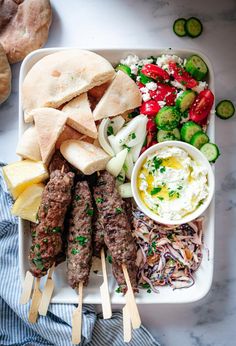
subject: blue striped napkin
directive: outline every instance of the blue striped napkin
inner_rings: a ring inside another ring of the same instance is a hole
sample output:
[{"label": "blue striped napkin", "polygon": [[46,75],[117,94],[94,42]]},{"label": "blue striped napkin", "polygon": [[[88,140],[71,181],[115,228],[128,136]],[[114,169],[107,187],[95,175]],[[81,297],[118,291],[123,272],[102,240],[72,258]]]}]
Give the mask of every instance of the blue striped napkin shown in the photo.
[{"label": "blue striped napkin", "polygon": [[[20,305],[19,301],[21,290],[18,265],[18,233],[17,218],[13,217],[10,212],[10,208],[12,204],[12,200],[8,192],[0,170],[0,345],[21,345],[40,346],[44,345],[53,346],[66,346],[71,345],[71,317],[76,305],[50,304],[47,316],[45,317],[40,316],[36,324],[28,324],[29,303],[25,305]],[[100,346],[116,346],[127,345],[123,340],[122,316],[121,312],[114,312],[111,320],[103,320],[101,314],[97,315],[93,305],[83,305],[83,322],[82,333],[83,337],[81,345]],[[161,346],[143,326],[140,329],[133,331],[132,341],[128,345],[136,346]],[[0,163],[0,168],[4,165]]]}]

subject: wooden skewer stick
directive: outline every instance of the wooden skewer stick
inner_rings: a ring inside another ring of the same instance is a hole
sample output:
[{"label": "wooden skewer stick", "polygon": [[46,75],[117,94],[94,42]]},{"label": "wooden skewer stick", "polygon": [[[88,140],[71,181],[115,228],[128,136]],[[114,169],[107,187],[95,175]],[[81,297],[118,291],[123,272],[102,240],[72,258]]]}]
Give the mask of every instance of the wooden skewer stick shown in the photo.
[{"label": "wooden skewer stick", "polygon": [[47,279],[43,290],[42,297],[39,307],[38,311],[40,315],[46,316],[47,313],[48,307],[50,303],[54,288],[54,282],[52,278],[52,275],[54,271],[55,267],[55,262],[53,265],[48,271]]},{"label": "wooden skewer stick", "polygon": [[135,299],[132,287],[127,269],[127,268],[123,263],[122,267],[126,283],[128,289],[125,295],[125,297],[131,320],[133,329],[136,329],[140,327],[141,325],[141,321],[139,313]]},{"label": "wooden skewer stick", "polygon": [[22,287],[22,291],[20,299],[20,304],[27,304],[30,299],[32,291],[34,281],[34,277],[29,270],[28,272],[27,270],[24,282]]},{"label": "wooden skewer stick", "polygon": [[40,278],[36,278],[35,282],[34,287],[32,298],[31,306],[30,308],[29,315],[28,319],[30,323],[36,323],[38,316],[38,310],[42,295],[40,289],[39,290],[40,282]]},{"label": "wooden skewer stick", "polygon": [[102,248],[101,253],[102,272],[103,274],[103,282],[101,286],[100,287],[100,292],[102,300],[102,305],[103,317],[104,319],[108,319],[111,318],[112,314],[111,304],[109,291],[107,275],[106,264],[104,248]]},{"label": "wooden skewer stick", "polygon": [[72,344],[79,344],[81,341],[82,323],[82,310],[83,292],[83,282],[80,282],[79,285],[78,293],[78,297],[79,301],[78,302],[78,306],[73,313],[72,320]]},{"label": "wooden skewer stick", "polygon": [[123,310],[123,332],[124,342],[130,342],[132,337],[132,331],[131,322],[130,318],[129,311],[127,304],[123,307],[122,312]]}]

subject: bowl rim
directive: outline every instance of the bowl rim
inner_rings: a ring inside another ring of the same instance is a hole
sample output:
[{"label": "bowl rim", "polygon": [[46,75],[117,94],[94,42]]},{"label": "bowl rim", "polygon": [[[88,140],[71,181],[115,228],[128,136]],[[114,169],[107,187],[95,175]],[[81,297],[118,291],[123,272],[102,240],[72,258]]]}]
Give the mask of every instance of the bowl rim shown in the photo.
[{"label": "bowl rim", "polygon": [[[209,206],[213,198],[215,189],[215,177],[211,166],[209,162],[202,152],[198,149],[191,145],[185,142],[175,140],[171,141],[167,141],[158,143],[149,148],[139,157],[134,166],[131,178],[131,186],[133,197],[139,208],[143,213],[155,221],[163,224],[172,225],[177,225],[189,222],[197,218],[203,214]],[[142,201],[139,194],[137,184],[137,178],[139,170],[143,162],[149,155],[153,153],[157,150],[166,147],[178,147],[183,149],[187,151],[190,156],[195,160],[199,162],[207,168],[208,183],[209,189],[209,193],[206,199],[201,206],[197,207],[193,212],[178,220],[175,220],[163,218],[150,210]]]}]

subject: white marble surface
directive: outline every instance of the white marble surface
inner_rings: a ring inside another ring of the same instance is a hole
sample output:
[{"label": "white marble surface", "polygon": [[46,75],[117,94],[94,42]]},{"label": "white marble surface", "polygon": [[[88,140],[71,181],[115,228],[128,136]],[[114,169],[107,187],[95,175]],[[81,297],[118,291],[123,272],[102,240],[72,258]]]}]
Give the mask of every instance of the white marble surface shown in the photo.
[{"label": "white marble surface", "polygon": [[[213,63],[216,80],[216,100],[228,98],[236,102],[236,66],[235,62],[236,48],[236,0],[200,0],[196,1],[180,0],[85,0],[53,0],[54,18],[47,47],[60,46],[77,46],[85,48],[107,48],[118,47],[123,48],[168,47],[200,49],[209,56]],[[153,305],[139,307],[143,322],[162,344],[166,346],[230,346],[236,344],[236,277],[235,262],[236,226],[236,149],[236,116],[229,121],[216,120],[216,141],[221,149],[221,156],[216,165],[216,232],[214,281],[210,293],[202,300],[193,304],[179,305]],[[0,161],[10,162],[16,159],[15,148],[17,141],[18,113],[18,80],[20,63],[13,67],[13,88],[11,96],[7,102],[0,106]],[[189,38],[179,38],[172,33],[172,23],[176,17],[188,17],[194,15],[200,18],[204,26],[204,31],[201,37],[193,40]]]}]

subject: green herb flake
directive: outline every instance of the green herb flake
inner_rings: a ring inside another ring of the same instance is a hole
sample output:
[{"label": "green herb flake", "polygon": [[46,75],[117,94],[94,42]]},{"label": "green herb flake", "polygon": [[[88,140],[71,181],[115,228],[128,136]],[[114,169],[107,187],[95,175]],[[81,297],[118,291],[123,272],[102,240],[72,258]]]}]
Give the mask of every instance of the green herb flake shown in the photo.
[{"label": "green herb flake", "polygon": [[75,200],[77,201],[81,200],[81,196],[77,194],[75,196]]},{"label": "green herb flake", "polygon": [[48,239],[46,238],[44,239],[43,240],[44,243],[48,243]]},{"label": "green herb flake", "polygon": [[53,233],[60,233],[61,231],[61,227],[57,226],[59,227],[54,227],[52,230]]},{"label": "green herb flake", "polygon": [[117,177],[117,180],[121,182],[123,182],[124,178],[120,173]]},{"label": "green herb flake", "polygon": [[155,156],[153,160],[153,162],[155,170],[159,169],[159,168],[162,163],[162,159],[160,159]]},{"label": "green herb flake", "polygon": [[176,192],[173,190],[172,190],[168,192],[168,194],[170,198],[174,196]]},{"label": "green herb flake", "polygon": [[108,262],[111,264],[112,264],[112,257],[113,256],[109,255],[107,257]]},{"label": "green herb flake", "polygon": [[176,189],[181,190],[183,189],[183,186],[180,186]]},{"label": "green herb flake", "polygon": [[31,235],[33,239],[35,236],[36,238],[36,231],[33,231]]},{"label": "green herb flake", "polygon": [[77,249],[73,248],[71,251],[71,254],[74,255],[78,254],[80,251]]},{"label": "green herb flake", "polygon": [[40,244],[36,244],[35,247],[38,249],[40,249]]},{"label": "green herb flake", "polygon": [[164,166],[160,168],[160,173],[164,173],[166,170],[166,168]]},{"label": "green herb flake", "polygon": [[142,286],[142,288],[147,289],[151,288],[150,287],[150,284],[146,283],[143,283]]},{"label": "green herb flake", "polygon": [[123,149],[127,149],[128,151],[129,153],[131,149],[131,147],[127,146],[129,145],[123,144]]},{"label": "green herb flake", "polygon": [[86,237],[82,236],[77,236],[76,238],[75,236],[75,241],[76,241],[80,244],[78,245],[84,246],[85,244],[86,242],[87,244],[88,239]]},{"label": "green herb flake", "polygon": [[126,163],[124,163],[123,168],[126,173],[128,172],[128,167]]},{"label": "green herb flake", "polygon": [[151,195],[154,195],[160,192],[162,189],[161,187],[156,187],[151,190]]},{"label": "green herb flake", "polygon": [[33,263],[34,263],[37,269],[42,270],[44,269],[44,266],[41,259],[36,259],[38,258],[34,259],[33,258]]},{"label": "green herb flake", "polygon": [[108,126],[107,131],[107,135],[110,136],[108,135],[113,135],[114,133],[113,127],[112,126]]},{"label": "green herb flake", "polygon": [[115,291],[117,292],[115,293],[121,293],[122,291],[121,292],[121,287],[119,285],[118,287]]},{"label": "green herb flake", "polygon": [[99,197],[97,198],[96,199],[96,203],[103,203],[104,201],[104,199],[100,197]]},{"label": "green herb flake", "polygon": [[136,138],[136,134],[135,133],[131,133],[131,138],[134,139]]},{"label": "green herb flake", "polygon": [[152,292],[150,288],[147,290],[147,293],[151,293]]},{"label": "green herb flake", "polygon": [[88,203],[86,203],[86,207],[85,211],[88,216],[93,216],[94,212],[95,211],[91,208],[90,207]]},{"label": "green herb flake", "polygon": [[123,209],[119,207],[115,208],[116,215],[117,214],[121,214],[123,211]]},{"label": "green herb flake", "polygon": [[156,197],[161,201],[165,200],[164,199],[164,198],[160,196]]}]

